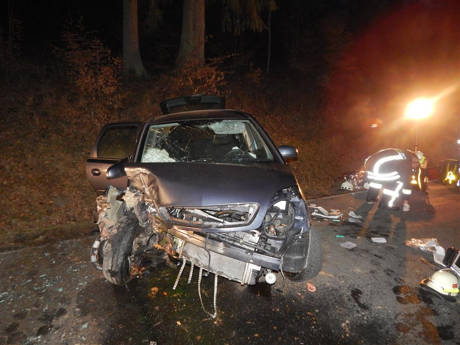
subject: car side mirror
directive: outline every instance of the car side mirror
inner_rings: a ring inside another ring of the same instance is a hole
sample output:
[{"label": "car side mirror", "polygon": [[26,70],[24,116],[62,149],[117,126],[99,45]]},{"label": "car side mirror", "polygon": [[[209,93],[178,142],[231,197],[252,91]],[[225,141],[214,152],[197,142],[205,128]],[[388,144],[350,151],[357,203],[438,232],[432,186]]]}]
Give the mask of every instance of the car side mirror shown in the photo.
[{"label": "car side mirror", "polygon": [[279,146],[278,149],[282,157],[287,161],[291,161],[296,160],[298,159],[298,155],[297,150],[295,147],[286,145],[281,145],[283,146]]},{"label": "car side mirror", "polygon": [[126,173],[124,169],[125,165],[125,164],[128,160],[128,158],[124,158],[107,169],[106,175],[108,179],[112,179],[121,177],[126,176]]}]

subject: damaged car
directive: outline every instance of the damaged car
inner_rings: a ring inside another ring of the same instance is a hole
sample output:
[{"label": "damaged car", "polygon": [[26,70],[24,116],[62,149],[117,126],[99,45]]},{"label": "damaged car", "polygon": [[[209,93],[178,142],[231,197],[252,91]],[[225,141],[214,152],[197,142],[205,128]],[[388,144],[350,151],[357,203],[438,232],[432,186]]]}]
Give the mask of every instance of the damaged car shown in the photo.
[{"label": "damaged car", "polygon": [[[97,202],[99,235],[91,251],[91,259],[103,272],[105,278],[113,284],[122,285],[141,274],[149,265],[149,257],[157,257],[164,253],[182,263],[178,279],[186,264],[190,265],[190,278],[194,267],[204,271],[244,284],[252,285],[262,280],[272,285],[280,274],[293,280],[302,281],[316,276],[321,268],[321,246],[319,232],[311,227],[305,200],[287,162],[298,158],[296,148],[289,146],[276,147],[265,131],[253,117],[245,112],[225,109],[223,98],[215,96],[192,96],[178,98],[162,103],[163,112],[167,114],[145,123],[135,122],[114,123],[105,126],[100,133],[86,165],[86,170],[89,182],[98,193]],[[188,110],[190,105],[200,110]]]}]

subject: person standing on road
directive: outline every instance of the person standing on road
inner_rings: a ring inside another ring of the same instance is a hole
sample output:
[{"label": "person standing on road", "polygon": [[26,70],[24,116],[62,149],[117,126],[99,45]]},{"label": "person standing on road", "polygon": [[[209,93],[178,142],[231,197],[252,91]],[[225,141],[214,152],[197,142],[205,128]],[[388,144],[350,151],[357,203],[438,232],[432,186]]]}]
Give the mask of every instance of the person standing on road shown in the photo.
[{"label": "person standing on road", "polygon": [[417,176],[417,183],[421,191],[426,192],[427,180],[427,169],[428,161],[425,155],[421,151],[417,151],[416,153],[419,163],[419,168]]},{"label": "person standing on road", "polygon": [[372,201],[376,200],[381,192],[381,204],[390,208],[401,207],[403,211],[409,211],[410,207],[408,199],[412,192],[410,185],[412,162],[411,155],[401,149],[390,148],[379,151],[366,158],[364,165],[366,172],[366,177],[368,188],[368,201]]}]

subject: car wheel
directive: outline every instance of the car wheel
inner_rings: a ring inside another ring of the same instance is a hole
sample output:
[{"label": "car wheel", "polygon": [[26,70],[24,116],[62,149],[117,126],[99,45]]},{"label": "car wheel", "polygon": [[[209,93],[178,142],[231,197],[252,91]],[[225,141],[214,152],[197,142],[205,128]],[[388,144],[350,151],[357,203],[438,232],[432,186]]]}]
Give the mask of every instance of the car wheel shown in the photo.
[{"label": "car wheel", "polygon": [[308,248],[307,252],[305,268],[301,271],[297,273],[287,273],[285,274],[287,278],[293,281],[304,281],[312,278],[316,276],[321,271],[322,263],[322,254],[321,239],[321,235],[318,229],[312,227],[309,232],[307,247]]},{"label": "car wheel", "polygon": [[132,251],[133,242],[138,226],[138,222],[136,218],[128,215],[121,217],[118,221],[117,232],[109,239],[104,243],[103,252],[103,258],[102,269],[104,277],[111,283],[117,285],[124,285],[131,279],[129,257]]}]

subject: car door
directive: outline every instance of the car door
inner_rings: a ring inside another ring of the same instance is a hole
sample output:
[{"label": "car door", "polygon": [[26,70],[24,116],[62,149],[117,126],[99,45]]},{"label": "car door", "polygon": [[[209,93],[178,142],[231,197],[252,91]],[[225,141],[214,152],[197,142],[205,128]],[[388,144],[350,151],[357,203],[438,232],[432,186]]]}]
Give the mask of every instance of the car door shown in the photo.
[{"label": "car door", "polygon": [[103,127],[98,136],[95,144],[86,163],[86,174],[89,182],[98,193],[103,193],[109,184],[122,189],[127,188],[127,177],[123,177],[107,180],[106,173],[108,168],[123,159],[127,158],[131,160],[133,159],[141,131],[143,127],[143,123],[139,122],[125,122],[123,123],[115,123],[109,124]]}]

